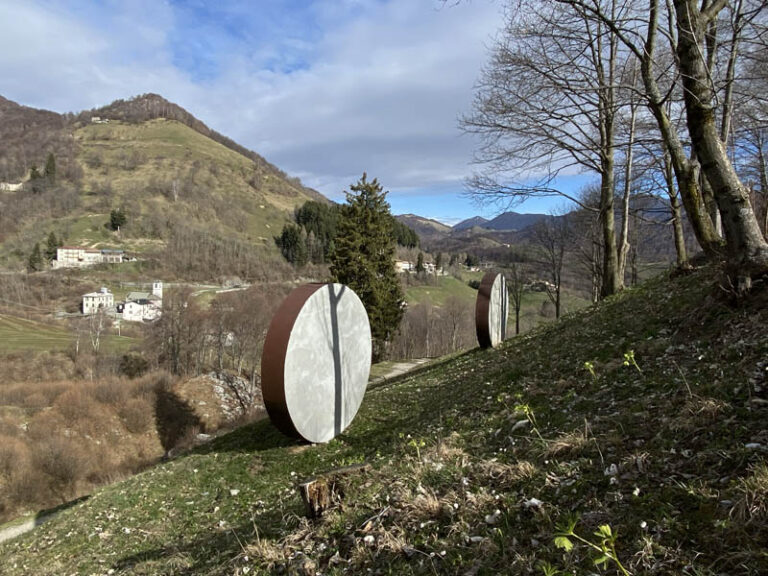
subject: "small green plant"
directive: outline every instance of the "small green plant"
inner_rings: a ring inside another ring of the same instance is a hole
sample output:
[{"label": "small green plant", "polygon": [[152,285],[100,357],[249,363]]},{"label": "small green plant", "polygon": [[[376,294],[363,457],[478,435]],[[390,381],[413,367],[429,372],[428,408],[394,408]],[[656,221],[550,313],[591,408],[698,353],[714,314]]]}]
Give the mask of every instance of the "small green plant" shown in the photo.
[{"label": "small green plant", "polygon": [[594,364],[592,361],[585,361],[584,364],[584,368],[589,371],[594,381],[598,380],[597,379]]},{"label": "small green plant", "polygon": [[623,366],[634,366],[641,375],[643,373],[636,361],[635,358],[634,350],[630,350],[624,354],[624,359]]},{"label": "small green plant", "polygon": [[626,576],[631,576],[631,574],[622,564],[618,558],[615,548],[615,544],[618,536],[608,524],[600,525],[593,535],[598,538],[595,542],[576,534],[575,529],[578,519],[570,516],[564,523],[558,525],[555,535],[554,543],[556,547],[569,551],[573,549],[574,545],[572,539],[582,543],[598,553],[592,562],[597,566],[604,566],[611,562],[615,563],[619,571]]},{"label": "small green plant", "polygon": [[543,561],[539,563],[539,567],[541,571],[544,576],[559,576],[565,573],[552,566],[549,562]]},{"label": "small green plant", "polygon": [[420,449],[426,446],[424,439],[419,439],[413,438],[408,442],[408,446],[412,447],[416,450],[417,458],[420,462],[421,458],[420,453]]},{"label": "small green plant", "polygon": [[516,413],[520,413],[524,415],[530,423],[533,431],[542,443],[546,444],[545,440],[542,436],[539,430],[536,420],[535,415],[533,411],[528,404],[515,404],[514,410]]}]

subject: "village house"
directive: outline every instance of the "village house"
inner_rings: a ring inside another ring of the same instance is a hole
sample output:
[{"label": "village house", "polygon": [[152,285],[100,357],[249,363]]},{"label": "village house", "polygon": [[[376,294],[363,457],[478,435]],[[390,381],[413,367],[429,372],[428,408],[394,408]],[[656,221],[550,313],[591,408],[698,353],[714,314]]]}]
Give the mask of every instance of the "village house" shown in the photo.
[{"label": "village house", "polygon": [[10,192],[21,190],[25,184],[22,182],[18,183],[14,183],[0,182],[0,191],[12,191]]},{"label": "village house", "polygon": [[397,273],[403,273],[411,271],[412,267],[413,266],[411,262],[407,261],[399,260],[395,260],[395,268]]},{"label": "village house", "polygon": [[156,280],[153,284],[152,293],[144,292],[132,292],[127,295],[124,304],[120,307],[118,307],[118,311],[122,308],[122,317],[124,321],[139,322],[148,322],[158,319],[162,313],[162,303],[163,287],[162,282]]},{"label": "village house", "polygon": [[65,268],[82,268],[104,263],[122,263],[126,258],[125,254],[123,250],[108,249],[91,249],[80,247],[64,246],[57,249],[56,259],[51,262],[54,269]]},{"label": "village house", "polygon": [[106,312],[114,306],[114,296],[107,288],[103,287],[99,291],[86,294],[83,296],[82,305],[82,313],[85,315],[89,315],[96,314],[101,309]]},{"label": "village house", "polygon": [[[396,273],[403,273],[416,272],[416,264],[409,261],[399,260],[394,261]],[[437,269],[434,263],[430,262],[423,262],[424,270],[427,274],[434,275],[445,275],[443,268]]]}]

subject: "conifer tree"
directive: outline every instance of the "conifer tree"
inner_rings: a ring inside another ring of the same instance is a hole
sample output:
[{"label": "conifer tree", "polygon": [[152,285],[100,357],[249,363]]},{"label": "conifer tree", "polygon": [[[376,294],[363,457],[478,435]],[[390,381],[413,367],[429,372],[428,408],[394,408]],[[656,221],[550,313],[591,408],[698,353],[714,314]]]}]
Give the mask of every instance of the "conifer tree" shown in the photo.
[{"label": "conifer tree", "polygon": [[419,273],[423,273],[425,270],[424,260],[424,256],[423,252],[419,252],[417,256],[416,270],[417,274]]},{"label": "conifer tree", "polygon": [[382,357],[393,334],[398,328],[403,312],[404,294],[394,266],[395,242],[389,205],[386,201],[386,194],[377,180],[368,181],[364,173],[362,177],[346,194],[347,204],[342,206],[335,242],[335,250],[331,257],[331,271],[334,281],[347,285],[358,294],[364,304],[369,317],[374,345],[374,360]]},{"label": "conifer tree", "polygon": [[40,243],[35,243],[33,249],[28,258],[27,267],[28,271],[33,272],[42,270],[43,266],[43,258],[40,247]]},{"label": "conifer tree", "polygon": [[53,153],[49,153],[46,162],[44,170],[44,175],[48,185],[55,185],[56,179],[56,166],[55,159]]},{"label": "conifer tree", "polygon": [[57,255],[57,250],[62,244],[60,240],[58,240],[54,232],[52,230],[48,237],[46,242],[45,257],[48,261],[55,259]]}]

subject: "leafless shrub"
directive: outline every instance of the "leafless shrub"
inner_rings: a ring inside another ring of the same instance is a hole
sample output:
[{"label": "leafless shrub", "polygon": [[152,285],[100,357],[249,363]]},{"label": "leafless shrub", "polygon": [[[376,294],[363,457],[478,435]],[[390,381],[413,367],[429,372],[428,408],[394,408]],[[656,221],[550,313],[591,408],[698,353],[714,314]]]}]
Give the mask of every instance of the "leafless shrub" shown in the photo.
[{"label": "leafless shrub", "polygon": [[97,410],[97,406],[95,400],[88,394],[87,390],[81,387],[75,387],[65,392],[55,400],[54,406],[62,415],[71,427],[77,422],[91,417]]},{"label": "leafless shrub", "polygon": [[5,485],[3,492],[7,510],[11,511],[23,506],[24,507],[47,501],[48,496],[47,488],[45,480],[32,464],[28,464],[24,461],[12,471]]},{"label": "leafless shrub", "polygon": [[88,453],[80,444],[71,439],[57,434],[40,442],[37,446],[33,458],[36,468],[42,472],[48,477],[51,489],[64,501],[68,500],[75,492],[78,481],[86,476],[90,471],[90,465]]},{"label": "leafless shrub", "polygon": [[115,379],[109,379],[96,384],[93,388],[92,392],[94,399],[103,404],[115,407],[119,407],[125,403],[129,396],[129,387],[126,382]]},{"label": "leafless shrub", "polygon": [[134,398],[126,402],[119,412],[120,416],[127,430],[134,434],[141,434],[147,431],[151,427],[154,422],[154,412],[152,404],[147,398]]},{"label": "leafless shrub", "polygon": [[35,442],[40,442],[52,437],[60,435],[68,428],[68,424],[62,415],[58,411],[46,410],[38,413],[29,421],[27,430],[29,438]]},{"label": "leafless shrub", "polygon": [[25,442],[17,438],[11,437],[4,435],[0,435],[0,477],[8,479],[12,475],[13,471],[24,465],[29,458],[29,449]]}]

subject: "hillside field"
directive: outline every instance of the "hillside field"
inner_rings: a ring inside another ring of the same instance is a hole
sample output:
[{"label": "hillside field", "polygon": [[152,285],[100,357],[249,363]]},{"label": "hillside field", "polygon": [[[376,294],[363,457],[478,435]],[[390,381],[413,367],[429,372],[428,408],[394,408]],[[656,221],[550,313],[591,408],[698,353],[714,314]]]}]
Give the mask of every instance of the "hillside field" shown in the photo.
[{"label": "hillside field", "polygon": [[[14,352],[23,350],[44,351],[64,350],[74,345],[75,337],[62,323],[49,324],[0,313],[0,352]],[[136,343],[136,339],[123,336],[107,335],[101,340],[102,350],[109,352],[118,352],[127,350]],[[80,345],[86,346],[91,344],[85,342],[87,338],[87,333]]]},{"label": "hillside field", "polygon": [[[662,277],[508,342],[500,350],[473,350],[370,388],[357,418],[345,433],[326,445],[305,445],[282,436],[266,421],[255,423],[127,480],[102,489],[31,533],[0,545],[0,574],[239,574],[268,573],[496,574],[500,573],[583,574],[604,570],[607,574],[764,574],[768,572],[768,464],[768,363],[768,291],[763,285],[737,307],[724,299],[717,270],[707,269],[670,279]],[[307,520],[297,489],[299,481],[327,471],[366,461],[370,468],[338,477],[336,505],[318,520]]]}]

